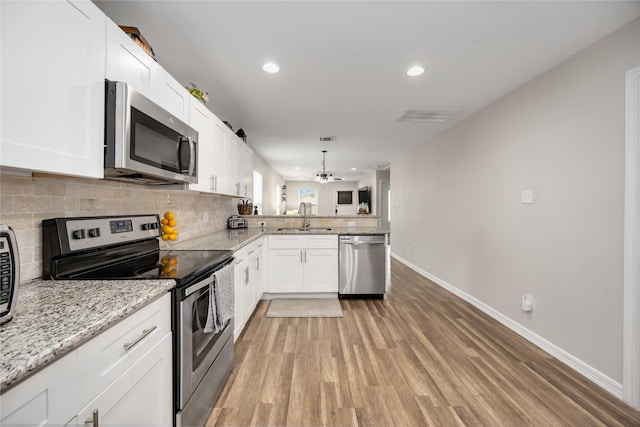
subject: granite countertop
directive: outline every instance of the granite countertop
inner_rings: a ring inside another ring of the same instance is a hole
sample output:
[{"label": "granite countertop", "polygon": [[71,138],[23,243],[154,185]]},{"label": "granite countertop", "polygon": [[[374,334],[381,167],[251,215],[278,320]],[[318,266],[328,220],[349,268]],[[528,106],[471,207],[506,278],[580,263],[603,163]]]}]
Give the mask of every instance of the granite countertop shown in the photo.
[{"label": "granite countertop", "polygon": [[231,250],[236,251],[253,241],[264,235],[272,235],[295,234],[303,235],[312,234],[366,234],[370,235],[379,234],[389,234],[389,230],[382,230],[376,227],[332,227],[328,229],[313,229],[310,231],[301,231],[295,228],[280,229],[276,228],[249,227],[239,229],[227,230],[211,233],[207,235],[175,243],[171,243],[168,248],[174,250]]},{"label": "granite countertop", "polygon": [[20,285],[16,310],[12,319],[8,322],[0,326],[0,341],[2,345],[0,365],[0,390],[4,391],[65,354],[71,351],[128,315],[136,311],[162,296],[176,285],[174,280],[111,280],[107,281],[63,280],[56,281],[38,280]]}]

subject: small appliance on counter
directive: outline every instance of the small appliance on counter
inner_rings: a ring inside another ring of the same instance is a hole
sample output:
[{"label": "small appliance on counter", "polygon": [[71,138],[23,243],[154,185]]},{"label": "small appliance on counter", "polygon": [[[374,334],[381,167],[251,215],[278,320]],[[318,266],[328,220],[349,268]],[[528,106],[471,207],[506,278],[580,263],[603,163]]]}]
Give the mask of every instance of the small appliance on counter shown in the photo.
[{"label": "small appliance on counter", "polygon": [[17,299],[19,282],[19,270],[20,264],[17,244],[13,230],[9,226],[0,224],[0,324],[7,322],[12,318],[17,303]]},{"label": "small appliance on counter", "polygon": [[243,228],[247,228],[248,224],[246,219],[242,217],[236,215],[232,215],[232,216],[228,218],[228,228],[233,229]]}]

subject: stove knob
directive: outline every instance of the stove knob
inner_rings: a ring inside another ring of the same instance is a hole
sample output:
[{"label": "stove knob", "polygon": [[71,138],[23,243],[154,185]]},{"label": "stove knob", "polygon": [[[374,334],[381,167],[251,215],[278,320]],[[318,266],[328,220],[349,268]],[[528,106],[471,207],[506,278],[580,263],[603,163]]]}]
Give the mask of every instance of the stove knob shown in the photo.
[{"label": "stove knob", "polygon": [[151,225],[151,229],[158,229],[158,223],[155,222],[150,224]]},{"label": "stove knob", "polygon": [[93,238],[98,237],[100,237],[100,228],[94,228],[88,230],[88,236]]},{"label": "stove knob", "polygon": [[85,231],[84,229],[80,229],[78,230],[74,230],[72,233],[73,240],[74,239],[84,239],[85,237]]},{"label": "stove knob", "polygon": [[143,223],[141,227],[142,229],[143,230],[148,230],[152,229],[152,224],[148,223],[144,223],[144,225]]}]

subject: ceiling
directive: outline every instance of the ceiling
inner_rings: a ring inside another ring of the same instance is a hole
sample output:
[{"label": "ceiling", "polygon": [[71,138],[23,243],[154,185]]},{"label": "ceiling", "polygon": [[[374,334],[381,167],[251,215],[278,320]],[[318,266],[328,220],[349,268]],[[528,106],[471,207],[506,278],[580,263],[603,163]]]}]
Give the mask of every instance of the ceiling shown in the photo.
[{"label": "ceiling", "polygon": [[[94,1],[117,24],[138,27],[155,51],[157,61],[185,86],[192,81],[209,94],[209,108],[220,118],[245,131],[249,145],[286,180],[312,179],[322,167],[322,150],[326,150],[326,169],[347,180],[358,180],[364,173],[387,167],[397,154],[415,147],[639,16],[640,2],[598,1],[541,2],[313,1],[280,2],[270,1],[164,1]],[[397,121],[410,108],[460,111],[445,123]],[[419,77],[407,77],[406,70],[419,63],[427,70]],[[262,65],[269,60],[281,66],[278,74],[264,73]],[[334,142],[319,142],[322,136],[338,136]]]}]

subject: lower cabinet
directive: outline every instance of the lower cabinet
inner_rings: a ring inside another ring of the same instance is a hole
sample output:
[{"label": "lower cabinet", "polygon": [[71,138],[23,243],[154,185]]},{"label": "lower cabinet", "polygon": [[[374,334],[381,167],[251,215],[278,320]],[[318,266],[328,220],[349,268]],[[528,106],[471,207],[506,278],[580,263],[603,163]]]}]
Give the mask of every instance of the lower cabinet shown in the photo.
[{"label": "lower cabinet", "polygon": [[75,351],[58,360],[44,370],[14,387],[0,396],[0,425],[15,425],[75,425],[75,416],[77,409],[78,391],[74,386],[77,382],[77,355]]},{"label": "lower cabinet", "polygon": [[172,341],[170,315],[170,294],[166,295],[131,315],[21,383],[0,395],[0,425],[71,425],[86,426],[90,425],[113,426],[134,425],[173,426]]},{"label": "lower cabinet", "polygon": [[234,277],[234,341],[238,338],[255,309],[258,302],[262,296],[262,287],[263,281],[262,277],[263,253],[263,237],[242,248],[234,253],[235,258]]},{"label": "lower cabinet", "polygon": [[268,289],[270,293],[311,293],[338,292],[338,235],[273,235],[268,237]]},{"label": "lower cabinet", "polygon": [[172,415],[172,384],[171,380],[172,358],[172,342],[171,335],[167,335],[122,375],[79,412],[77,418],[79,426],[123,426],[127,425],[144,426],[169,426],[173,424]]}]

